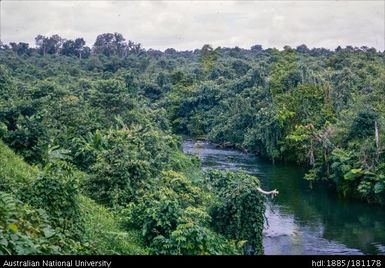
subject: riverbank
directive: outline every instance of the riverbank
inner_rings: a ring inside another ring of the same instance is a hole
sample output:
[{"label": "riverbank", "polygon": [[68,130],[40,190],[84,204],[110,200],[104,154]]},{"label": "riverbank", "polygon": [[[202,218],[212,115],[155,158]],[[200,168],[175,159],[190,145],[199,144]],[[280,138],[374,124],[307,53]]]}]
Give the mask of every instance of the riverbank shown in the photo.
[{"label": "riverbank", "polygon": [[294,165],[279,163],[275,164],[250,154],[245,154],[237,150],[221,149],[206,141],[184,141],[183,146],[184,152],[194,154],[200,157],[203,169],[213,168],[233,171],[242,170],[259,178],[264,189],[273,189],[277,188],[280,193],[277,197],[268,201],[266,205],[266,213],[267,221],[264,231],[264,253],[269,255],[284,254],[342,254],[346,255],[357,254],[385,254],[385,212],[379,207],[355,200],[342,198],[327,189],[325,185],[319,184],[310,189],[307,181],[302,179],[306,171],[302,168]]}]

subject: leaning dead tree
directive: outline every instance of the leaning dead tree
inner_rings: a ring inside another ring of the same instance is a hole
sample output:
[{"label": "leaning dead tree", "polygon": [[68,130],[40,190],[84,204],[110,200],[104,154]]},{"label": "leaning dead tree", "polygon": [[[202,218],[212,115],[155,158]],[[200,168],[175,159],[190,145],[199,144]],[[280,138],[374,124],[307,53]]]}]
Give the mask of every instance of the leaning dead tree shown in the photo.
[{"label": "leaning dead tree", "polygon": [[280,193],[275,189],[271,191],[266,191],[262,189],[259,186],[256,190],[261,193],[266,195],[270,195],[273,198],[278,194]]}]

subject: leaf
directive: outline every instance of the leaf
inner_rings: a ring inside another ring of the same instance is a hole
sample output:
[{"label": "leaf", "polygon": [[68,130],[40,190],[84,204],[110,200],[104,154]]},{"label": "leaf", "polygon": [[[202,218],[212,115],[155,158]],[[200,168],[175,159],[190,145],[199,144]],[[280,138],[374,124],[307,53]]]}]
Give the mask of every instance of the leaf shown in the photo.
[{"label": "leaf", "polygon": [[384,191],[385,189],[385,184],[381,182],[377,182],[374,186],[374,193],[377,194],[378,194]]},{"label": "leaf", "polygon": [[8,246],[8,241],[4,238],[0,240],[0,245],[2,245],[6,247]]},{"label": "leaf", "polygon": [[241,240],[240,242],[239,240],[237,244],[239,248],[243,248],[244,246],[247,242],[247,240]]},{"label": "leaf", "polygon": [[362,169],[352,169],[350,172],[353,174],[361,174],[362,173]]},{"label": "leaf", "polygon": [[344,179],[347,180],[351,181],[354,180],[362,175],[363,173],[362,169],[351,169],[349,172],[344,175]]},{"label": "leaf", "polygon": [[8,227],[6,228],[14,233],[16,233],[18,229],[17,225],[15,224],[10,224],[7,226]]},{"label": "leaf", "polygon": [[51,228],[47,228],[47,227],[43,229],[44,236],[47,238],[48,238],[52,237],[55,233]]}]

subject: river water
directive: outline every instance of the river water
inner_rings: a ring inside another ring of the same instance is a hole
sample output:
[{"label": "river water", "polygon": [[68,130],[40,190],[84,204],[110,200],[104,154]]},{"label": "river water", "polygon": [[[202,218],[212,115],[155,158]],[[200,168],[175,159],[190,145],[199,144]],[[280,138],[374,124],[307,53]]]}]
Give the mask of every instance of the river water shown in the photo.
[{"label": "river water", "polygon": [[200,157],[203,169],[212,168],[226,170],[242,170],[259,178],[264,190],[278,189],[279,195],[273,199],[269,199],[266,204],[266,219],[264,234],[264,251],[266,255],[302,255],[306,254],[319,255],[338,255],[385,254],[385,208],[354,200],[348,200],[340,197],[325,186],[317,185],[310,189],[308,182],[303,179],[305,171],[298,166],[282,164],[274,164],[250,154],[245,154],[237,150],[223,149],[216,148],[213,144],[203,141],[184,141],[183,146],[184,152],[194,154]]}]

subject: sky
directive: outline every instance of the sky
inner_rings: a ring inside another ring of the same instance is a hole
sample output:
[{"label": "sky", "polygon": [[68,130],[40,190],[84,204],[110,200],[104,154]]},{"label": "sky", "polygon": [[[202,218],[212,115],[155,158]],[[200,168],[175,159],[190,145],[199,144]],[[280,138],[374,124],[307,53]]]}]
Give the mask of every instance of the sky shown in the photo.
[{"label": "sky", "polygon": [[236,1],[162,1],[158,0],[148,1],[87,1],[83,0],[73,1],[0,0],[0,25],[1,41],[5,43],[14,42],[27,42],[34,45],[34,38],[39,34],[47,36],[57,34],[66,39],[82,37],[86,40],[88,46],[92,46],[98,34],[109,32],[119,32],[128,40],[141,43],[143,47],[163,50],[170,47],[180,50],[193,50],[209,43],[214,46],[250,48],[253,44],[261,44],[264,48],[273,47],[280,49],[287,45],[294,47],[305,43],[309,48],[320,47],[334,49],[338,46],[350,45],[360,47],[365,45],[383,51],[385,47],[385,0],[368,1],[321,0],[281,1],[272,0],[266,1],[254,1],[250,0]]}]

